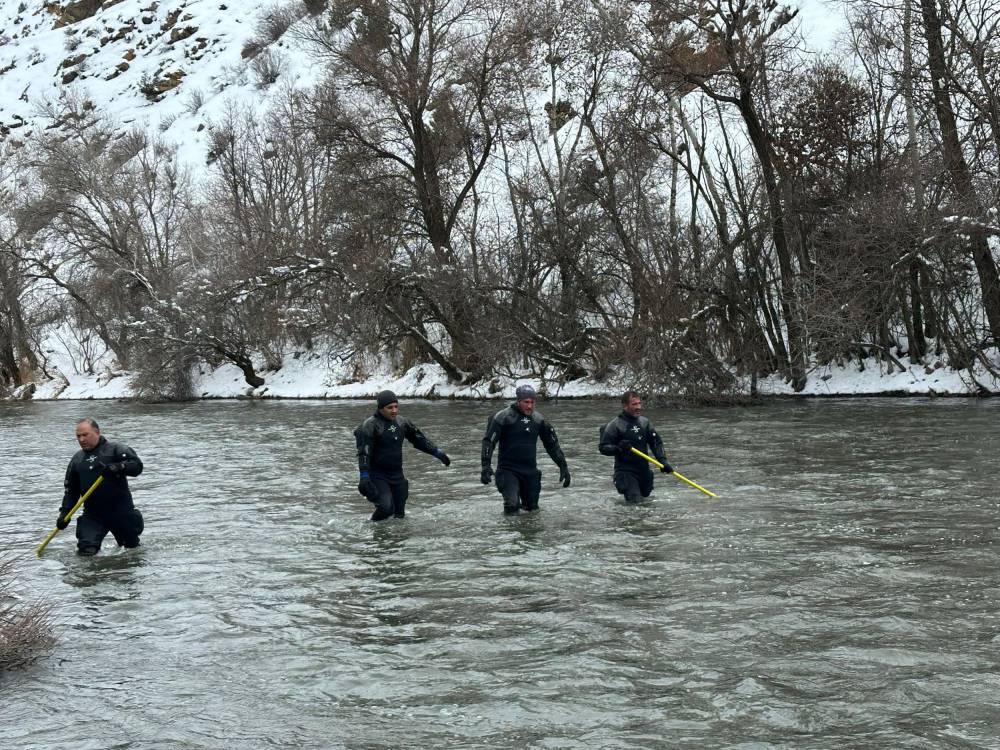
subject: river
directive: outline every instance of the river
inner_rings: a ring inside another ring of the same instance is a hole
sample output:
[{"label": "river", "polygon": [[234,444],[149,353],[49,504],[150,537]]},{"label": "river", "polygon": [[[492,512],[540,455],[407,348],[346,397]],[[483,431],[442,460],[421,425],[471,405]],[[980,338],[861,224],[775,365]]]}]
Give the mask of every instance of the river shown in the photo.
[{"label": "river", "polygon": [[[454,458],[450,468],[412,449],[405,455],[411,487],[406,519],[370,524],[370,504],[357,494],[352,430],[372,409],[363,402],[243,401],[156,405],[106,402],[0,403],[4,464],[0,479],[0,532],[6,554],[16,556],[19,593],[52,604],[57,642],[43,658],[24,671],[0,675],[0,748],[540,748],[1000,748],[1000,553],[1000,399],[848,399],[773,402],[752,408],[648,409],[676,469],[720,495],[714,500],[658,474],[652,503],[634,508],[618,504],[610,480],[611,460],[596,453],[597,429],[618,411],[614,401],[554,401],[538,407],[557,429],[574,476],[569,489],[556,486],[556,469],[538,446],[544,476],[540,513],[504,518],[499,494],[479,483],[480,440],[495,403],[404,401],[400,409]],[[72,424],[85,415],[98,419],[106,436],[131,444],[147,467],[131,486],[147,521],[141,549],[116,552],[111,536],[97,558],[77,558],[71,529],[57,536],[40,560],[33,551],[56,519],[65,464],[76,448]]]}]

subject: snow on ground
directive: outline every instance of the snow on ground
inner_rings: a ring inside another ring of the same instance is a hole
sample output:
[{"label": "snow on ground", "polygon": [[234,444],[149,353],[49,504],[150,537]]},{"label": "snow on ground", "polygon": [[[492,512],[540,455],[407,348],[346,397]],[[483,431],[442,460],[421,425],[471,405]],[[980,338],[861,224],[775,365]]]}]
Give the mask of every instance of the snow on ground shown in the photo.
[{"label": "snow on ground", "polygon": [[[305,14],[298,0],[121,0],[97,9],[91,16],[73,22],[71,11],[43,0],[0,0],[0,136],[22,142],[29,133],[38,133],[50,122],[45,109],[68,97],[123,126],[159,130],[167,142],[178,145],[182,162],[191,166],[206,162],[208,123],[220,120],[234,103],[264,104],[285,85],[300,88],[315,84],[321,71],[290,32],[275,40],[267,36],[268,29],[282,28],[261,20],[275,13]],[[247,49],[252,42],[265,49],[269,64],[254,60]],[[277,76],[273,83],[260,75],[264,67]],[[305,15],[292,26],[313,22]]]},{"label": "snow on ground", "polygon": [[[518,384],[530,383],[550,397],[569,398],[610,397],[620,394],[622,384],[581,379],[562,384],[529,376],[501,378],[468,386],[450,384],[443,370],[437,364],[419,364],[400,374],[393,374],[388,366],[378,368],[376,374],[361,380],[351,380],[348,366],[331,360],[323,354],[315,351],[290,355],[281,369],[257,373],[267,381],[264,386],[251,389],[238,368],[228,363],[214,369],[203,365],[195,374],[194,394],[200,398],[359,399],[372,398],[380,390],[391,389],[400,397],[428,398],[511,399]],[[758,382],[758,392],[764,396],[838,396],[902,394],[913,395],[976,395],[986,393],[1000,394],[1000,380],[992,377],[980,363],[973,372],[952,370],[939,362],[934,365],[909,365],[905,371],[887,372],[888,365],[872,358],[862,362],[818,367],[811,372],[805,390],[798,394],[778,375]],[[50,368],[59,373],[53,379],[36,384],[34,400],[67,399],[120,399],[130,397],[130,376],[127,372],[109,370],[99,374],[76,374],[72,365]],[[989,353],[995,369],[1000,369],[1000,352],[993,350]]]},{"label": "snow on ground", "polygon": [[[990,375],[981,363],[977,363],[971,374],[968,370],[954,370],[937,361],[934,365],[912,364],[905,357],[901,363],[908,365],[905,371],[871,358],[864,361],[863,368],[856,362],[845,365],[829,365],[816,368],[810,373],[806,387],[799,395],[820,396],[899,394],[926,395],[967,395],[987,393],[1000,394],[1000,380]],[[766,395],[796,395],[792,387],[779,376],[772,376],[758,384],[759,392]],[[1000,353],[994,348],[990,358],[995,370],[1000,369]]]}]

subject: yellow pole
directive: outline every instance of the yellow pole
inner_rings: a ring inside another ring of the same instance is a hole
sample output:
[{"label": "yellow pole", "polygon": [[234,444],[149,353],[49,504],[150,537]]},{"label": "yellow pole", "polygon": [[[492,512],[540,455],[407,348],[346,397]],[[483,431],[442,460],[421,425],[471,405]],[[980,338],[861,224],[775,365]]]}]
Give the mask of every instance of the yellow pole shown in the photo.
[{"label": "yellow pole", "polygon": [[[101,474],[94,482],[83,496],[82,496],[63,518],[68,523],[72,518],[75,513],[99,486],[103,481],[104,477]],[[56,536],[60,530],[57,526],[45,539],[39,546],[36,551],[37,556],[41,556],[48,543]]]},{"label": "yellow pole", "polygon": [[[672,475],[685,483],[711,497],[715,498],[719,497],[716,494],[704,488],[675,471],[671,471]],[[663,464],[654,458],[644,453],[633,447],[629,449],[634,453],[648,461],[659,468],[663,469]]]}]

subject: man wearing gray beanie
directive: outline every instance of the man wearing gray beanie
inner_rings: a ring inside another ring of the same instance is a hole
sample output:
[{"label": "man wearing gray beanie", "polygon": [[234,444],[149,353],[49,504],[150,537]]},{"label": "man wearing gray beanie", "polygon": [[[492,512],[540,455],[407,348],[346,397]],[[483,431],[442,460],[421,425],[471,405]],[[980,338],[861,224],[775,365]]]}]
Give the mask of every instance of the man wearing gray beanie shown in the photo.
[{"label": "man wearing gray beanie", "polygon": [[358,491],[376,506],[370,520],[380,521],[393,516],[404,518],[409,484],[402,472],[404,438],[419,450],[437,458],[447,467],[451,462],[446,453],[435,445],[408,419],[398,416],[398,399],[392,391],[384,390],[377,394],[376,401],[377,411],[356,428],[355,432],[360,476]]},{"label": "man wearing gray beanie", "polygon": [[535,410],[536,392],[532,386],[527,384],[517,387],[515,394],[515,403],[493,415],[488,423],[482,446],[482,463],[481,482],[487,486],[493,477],[492,454],[498,442],[500,447],[495,482],[503,498],[505,515],[513,515],[522,511],[537,511],[541,486],[541,474],[536,464],[537,441],[540,437],[546,451],[560,469],[559,480],[565,488],[570,485],[570,472],[553,427]]}]

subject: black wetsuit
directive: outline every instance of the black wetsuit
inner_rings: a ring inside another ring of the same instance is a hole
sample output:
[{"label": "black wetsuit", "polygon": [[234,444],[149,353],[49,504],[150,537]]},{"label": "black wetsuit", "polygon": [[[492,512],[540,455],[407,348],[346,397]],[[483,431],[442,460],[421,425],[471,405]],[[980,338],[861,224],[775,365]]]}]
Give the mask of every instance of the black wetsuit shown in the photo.
[{"label": "black wetsuit", "polygon": [[562,471],[568,471],[565,457],[560,447],[554,428],[536,410],[529,418],[513,404],[490,417],[482,445],[482,468],[484,472],[490,470],[494,448],[498,442],[500,447],[495,482],[503,497],[505,513],[516,513],[521,509],[532,511],[538,508],[541,485],[541,472],[537,469],[536,458],[537,439],[541,439],[547,453]]},{"label": "black wetsuit", "polygon": [[64,480],[64,494],[59,515],[65,515],[101,474],[101,465],[124,464],[124,472],[114,476],[106,476],[102,483],[86,501],[76,527],[79,554],[97,554],[109,530],[119,545],[129,548],[139,546],[139,537],[144,527],[142,515],[135,507],[126,476],[136,477],[143,471],[143,463],[132,449],[124,444],[111,442],[102,437],[92,451],[79,450],[70,460]]},{"label": "black wetsuit", "polygon": [[634,417],[624,411],[602,429],[600,439],[599,450],[602,454],[615,457],[614,472],[614,483],[617,491],[625,497],[626,502],[634,503],[649,496],[653,488],[653,476],[649,462],[630,451],[623,453],[619,447],[622,441],[627,441],[631,446],[652,456],[662,463],[667,464],[663,442],[648,419],[642,416]]},{"label": "black wetsuit", "polygon": [[438,449],[418,428],[406,418],[398,416],[392,421],[377,412],[365,420],[355,431],[359,470],[363,474],[367,472],[376,489],[376,493],[368,498],[376,507],[372,517],[372,521],[379,521],[391,516],[404,517],[406,501],[408,497],[408,483],[403,474],[403,437],[416,448],[431,455],[437,455]]}]

